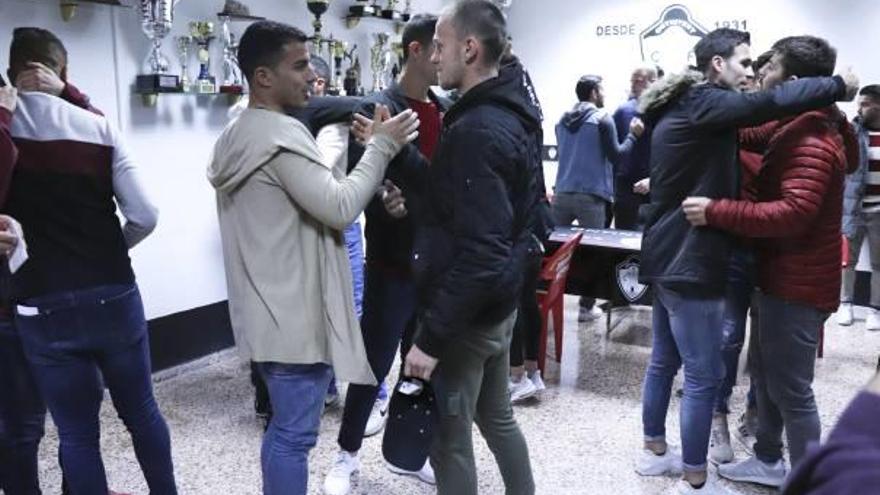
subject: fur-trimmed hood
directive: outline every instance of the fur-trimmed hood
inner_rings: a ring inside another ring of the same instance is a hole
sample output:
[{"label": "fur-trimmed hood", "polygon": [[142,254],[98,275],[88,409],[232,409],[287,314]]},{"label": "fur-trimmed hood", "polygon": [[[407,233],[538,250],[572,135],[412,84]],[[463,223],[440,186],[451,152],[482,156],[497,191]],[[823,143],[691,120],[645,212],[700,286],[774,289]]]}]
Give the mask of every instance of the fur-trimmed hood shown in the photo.
[{"label": "fur-trimmed hood", "polygon": [[669,104],[677,100],[692,87],[698,84],[705,82],[705,77],[702,73],[695,71],[687,71],[683,73],[671,74],[656,82],[649,87],[642,95],[639,100],[638,107],[639,113],[643,115],[649,120],[655,120]]}]

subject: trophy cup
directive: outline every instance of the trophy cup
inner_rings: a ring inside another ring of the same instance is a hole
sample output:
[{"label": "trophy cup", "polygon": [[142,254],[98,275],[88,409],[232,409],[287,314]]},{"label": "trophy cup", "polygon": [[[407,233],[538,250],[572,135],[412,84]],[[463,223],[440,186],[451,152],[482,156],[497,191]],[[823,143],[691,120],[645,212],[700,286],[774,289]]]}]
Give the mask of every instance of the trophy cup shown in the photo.
[{"label": "trophy cup", "polygon": [[394,20],[398,20],[400,18],[400,14],[396,10],[396,6],[399,0],[387,0],[387,4],[385,8],[381,12],[381,16],[386,19]]},{"label": "trophy cup", "polygon": [[412,15],[412,0],[405,0],[405,7],[403,12],[401,16],[403,22],[407,22],[411,19]]},{"label": "trophy cup", "polygon": [[216,93],[216,80],[210,73],[210,43],[214,38],[214,24],[209,21],[194,21],[189,24],[191,36],[198,46],[197,56],[200,63],[200,69],[198,77],[195,83],[195,92],[202,94],[211,94]]},{"label": "trophy cup", "polygon": [[189,92],[191,83],[188,73],[189,57],[190,53],[189,48],[192,42],[192,36],[179,36],[175,38],[177,46],[177,52],[181,68],[180,87],[183,92]]},{"label": "trophy cup", "polygon": [[378,92],[384,90],[386,85],[384,74],[387,69],[387,54],[388,56],[387,44],[390,36],[386,33],[374,33],[375,42],[371,49],[371,69],[373,76],[373,85],[371,89],[372,92]]},{"label": "trophy cup", "polygon": [[[151,42],[151,47],[143,67],[145,73],[136,77],[136,86],[137,92],[147,95],[155,95],[162,92],[174,92],[179,91],[179,84],[178,77],[169,73],[169,61],[162,52],[162,44],[165,37],[170,32],[173,21],[173,9],[178,0],[140,0],[141,14],[142,18],[141,23],[143,32]],[[145,98],[146,104],[155,103],[154,98],[149,101]]]},{"label": "trophy cup", "polygon": [[361,96],[363,92],[360,86],[361,76],[361,68],[359,60],[356,54],[356,47],[351,51],[351,56],[354,61],[351,67],[347,68],[343,86],[347,95],[352,96]]},{"label": "trophy cup", "polygon": [[342,64],[349,55],[346,50],[347,46],[345,42],[338,40],[334,40],[331,46],[331,50],[334,70],[334,77],[330,89],[330,94],[343,94],[344,88]]},{"label": "trophy cup", "polygon": [[314,30],[313,41],[317,50],[320,50],[321,44],[321,34],[322,26],[321,17],[328,9],[330,0],[307,0],[307,8],[314,16],[313,26]]},{"label": "trophy cup", "polygon": [[221,29],[222,39],[224,44],[223,49],[223,81],[220,87],[220,92],[235,95],[241,95],[244,91],[242,74],[237,59],[237,54],[238,44],[234,34],[230,30],[229,26],[230,16],[221,16]]}]

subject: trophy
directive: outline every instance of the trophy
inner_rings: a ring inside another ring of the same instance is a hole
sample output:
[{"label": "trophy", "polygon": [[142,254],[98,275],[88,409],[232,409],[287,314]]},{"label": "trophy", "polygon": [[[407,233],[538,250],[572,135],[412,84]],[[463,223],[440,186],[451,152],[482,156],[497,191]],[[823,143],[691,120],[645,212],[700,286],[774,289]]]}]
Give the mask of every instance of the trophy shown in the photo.
[{"label": "trophy", "polygon": [[387,33],[373,33],[375,42],[371,49],[371,70],[373,74],[373,81],[372,92],[378,92],[384,90],[386,86],[386,72],[388,69],[388,59],[390,54],[387,47],[389,36]]},{"label": "trophy", "polygon": [[230,16],[221,16],[221,31],[223,43],[223,81],[220,87],[220,92],[238,95],[242,94],[244,91],[242,74],[237,59],[238,42],[229,27]]},{"label": "trophy", "polygon": [[198,46],[197,56],[200,63],[200,69],[198,77],[195,83],[195,92],[202,94],[211,94],[216,93],[216,83],[215,79],[210,73],[210,43],[214,38],[214,24],[209,21],[194,21],[189,24],[191,36]]},{"label": "trophy", "polygon": [[400,18],[400,14],[396,10],[396,6],[399,0],[387,0],[387,4],[385,8],[381,10],[381,16],[386,19],[396,20]]},{"label": "trophy", "polygon": [[173,8],[179,0],[140,0],[142,30],[151,43],[151,47],[143,66],[144,74],[138,75],[136,79],[137,92],[145,94],[154,94],[162,92],[174,92],[179,91],[179,83],[177,75],[168,74],[169,66],[168,60],[162,52],[162,44],[165,37],[170,32],[173,21]]},{"label": "trophy", "polygon": [[361,68],[359,60],[356,54],[356,45],[351,53],[351,57],[354,61],[351,67],[346,70],[345,78],[343,84],[346,95],[353,96],[359,96],[363,94],[362,88],[360,87],[361,75]]},{"label": "trophy", "polygon": [[307,9],[314,15],[315,19],[313,22],[314,33],[313,40],[317,49],[320,50],[321,42],[321,32],[322,26],[321,17],[328,9],[330,0],[307,0]]},{"label": "trophy", "polygon": [[347,52],[347,45],[345,42],[338,40],[334,40],[331,46],[331,50],[334,70],[334,78],[331,85],[331,94],[340,94],[344,87],[342,65],[344,60],[350,56]]},{"label": "trophy", "polygon": [[403,22],[407,22],[411,19],[412,15],[412,0],[405,0],[405,7],[401,17],[402,17]]},{"label": "trophy", "polygon": [[191,83],[188,73],[189,52],[189,48],[192,42],[192,36],[179,36],[175,38],[177,46],[177,52],[181,68],[180,85],[182,92],[189,92]]}]

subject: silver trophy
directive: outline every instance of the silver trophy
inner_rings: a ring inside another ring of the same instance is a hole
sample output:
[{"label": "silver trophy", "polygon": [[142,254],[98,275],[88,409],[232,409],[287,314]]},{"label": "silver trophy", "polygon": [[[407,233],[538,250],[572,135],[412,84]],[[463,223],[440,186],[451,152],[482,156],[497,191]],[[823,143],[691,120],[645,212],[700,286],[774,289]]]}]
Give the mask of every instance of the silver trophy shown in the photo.
[{"label": "silver trophy", "polygon": [[173,9],[179,0],[140,0],[142,30],[151,43],[151,47],[143,66],[144,74],[137,76],[137,90],[142,93],[153,93],[179,91],[179,81],[177,76],[169,74],[169,61],[162,51],[162,42],[171,30],[173,22]]},{"label": "silver trophy", "polygon": [[383,90],[387,87],[387,81],[388,73],[391,67],[391,63],[392,54],[388,47],[388,43],[390,36],[386,33],[373,33],[374,43],[371,49],[371,63],[370,65],[373,76],[373,81],[372,92],[379,92]]},{"label": "silver trophy", "polygon": [[227,16],[220,16],[221,22],[221,33],[223,44],[223,80],[220,89],[220,93],[241,94],[244,92],[243,79],[240,67],[237,58],[238,42],[236,39],[235,34],[231,32],[229,25],[230,18]]},{"label": "silver trophy", "polygon": [[191,81],[189,77],[188,70],[190,51],[190,45],[193,43],[192,36],[179,36],[175,38],[177,48],[177,52],[181,69],[180,81],[180,85],[183,92],[188,92],[190,89]]}]

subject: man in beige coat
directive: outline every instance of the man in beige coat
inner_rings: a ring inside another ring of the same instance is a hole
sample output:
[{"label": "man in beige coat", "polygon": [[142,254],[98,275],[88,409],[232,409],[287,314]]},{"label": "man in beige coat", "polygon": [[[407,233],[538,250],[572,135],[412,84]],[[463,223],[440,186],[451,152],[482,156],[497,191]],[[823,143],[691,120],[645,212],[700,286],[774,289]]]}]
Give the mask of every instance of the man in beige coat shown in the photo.
[{"label": "man in beige coat", "polygon": [[217,200],[228,287],[230,314],[237,345],[243,358],[256,361],[267,384],[274,414],[264,439],[261,458],[264,494],[306,494],[308,477],[308,452],[316,442],[323,400],[333,369],[341,380],[367,384],[376,383],[367,361],[353,305],[351,275],[341,230],[358,216],[378,189],[390,159],[417,135],[418,119],[410,112],[389,119],[386,108],[371,124],[373,133],[362,160],[347,177],[327,165],[306,127],[284,113],[284,109],[305,107],[315,74],[310,67],[306,35],[296,28],[268,20],[252,24],[242,36],[237,57],[251,88],[249,107],[223,131],[215,146],[207,177],[217,191]]}]

